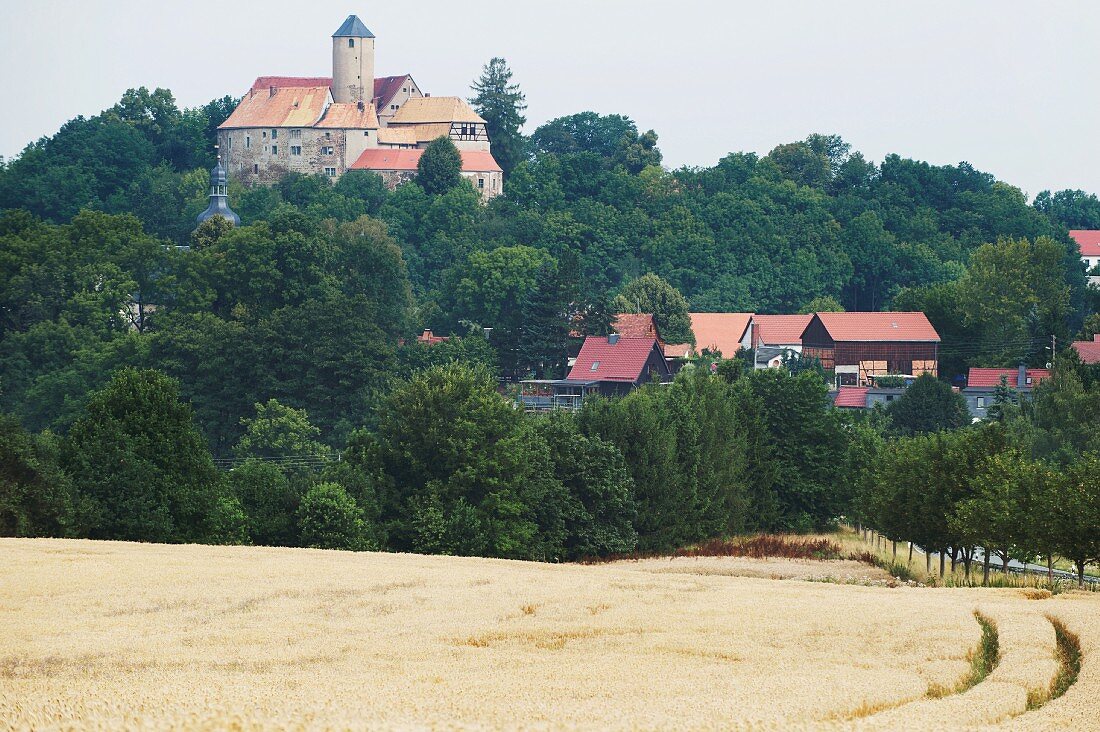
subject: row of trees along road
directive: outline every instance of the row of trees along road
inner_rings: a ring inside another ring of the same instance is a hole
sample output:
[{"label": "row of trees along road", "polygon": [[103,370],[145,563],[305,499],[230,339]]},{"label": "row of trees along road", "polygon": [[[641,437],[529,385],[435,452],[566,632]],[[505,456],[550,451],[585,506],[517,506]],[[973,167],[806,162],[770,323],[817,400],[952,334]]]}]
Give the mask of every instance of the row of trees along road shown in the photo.
[{"label": "row of trees along road", "polygon": [[929,423],[906,436],[886,437],[869,424],[859,425],[849,447],[849,461],[856,487],[853,508],[854,518],[895,541],[907,540],[940,555],[940,574],[944,572],[945,555],[962,562],[968,577],[978,548],[984,548],[983,581],[988,583],[991,560],[998,557],[1005,572],[1011,559],[1046,562],[1049,573],[1057,556],[1071,561],[1082,583],[1086,564],[1100,561],[1100,443],[1095,436],[1095,426],[1100,418],[1100,390],[1097,386],[1097,366],[1084,366],[1069,358],[1057,362],[1053,377],[1037,386],[1033,400],[1020,403],[1007,385],[998,390],[989,422],[949,430]]}]

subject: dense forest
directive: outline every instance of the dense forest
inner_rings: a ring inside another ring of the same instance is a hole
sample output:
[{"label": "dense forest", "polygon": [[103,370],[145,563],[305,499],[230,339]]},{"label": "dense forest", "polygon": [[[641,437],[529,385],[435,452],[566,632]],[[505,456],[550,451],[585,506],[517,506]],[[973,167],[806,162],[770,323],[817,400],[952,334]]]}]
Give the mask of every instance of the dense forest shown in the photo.
[{"label": "dense forest", "polygon": [[[523,97],[503,62],[494,58],[473,88],[506,175],[505,193],[486,204],[445,162],[456,155],[440,140],[423,157],[437,166],[391,192],[375,174],[354,170],[336,181],[292,174],[273,187],[229,187],[242,226],[193,222],[205,206],[215,130],[234,107],[230,96],[181,111],[168,90],[136,89],[98,116],[74,119],[0,167],[0,404],[4,461],[0,534],[55,533],[173,541],[206,540],[406,549],[557,559],[677,545],[707,536],[756,529],[813,528],[857,509],[844,491],[853,427],[826,406],[824,382],[814,372],[745,374],[736,360],[723,361],[717,373],[686,373],[669,390],[650,389],[551,419],[525,417],[497,394],[496,377],[559,376],[575,333],[603,333],[615,311],[648,309],[686,341],[685,311],[925,310],[943,338],[941,376],[949,380],[970,365],[1003,366],[1052,360],[1044,345],[1098,330],[1097,305],[1068,228],[1100,228],[1100,199],[1080,191],[1043,192],[1030,204],[1021,191],[965,164],[938,166],[892,154],[875,164],[833,134],[779,145],[766,155],[734,152],[707,168],[663,168],[657,135],[625,117],[584,112],[554,119],[523,136]],[[873,428],[880,439],[909,440],[900,417]],[[456,338],[429,348],[413,338],[428,327]],[[1081,417],[1096,422],[1090,381]],[[948,416],[924,432],[960,426]]]}]

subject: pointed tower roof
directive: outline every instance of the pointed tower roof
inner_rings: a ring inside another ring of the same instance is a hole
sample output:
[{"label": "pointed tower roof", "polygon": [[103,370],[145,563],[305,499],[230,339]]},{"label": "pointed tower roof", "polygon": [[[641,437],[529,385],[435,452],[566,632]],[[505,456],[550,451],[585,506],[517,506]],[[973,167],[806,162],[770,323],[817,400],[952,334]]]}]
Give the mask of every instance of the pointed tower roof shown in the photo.
[{"label": "pointed tower roof", "polygon": [[228,176],[219,154],[216,165],[211,171],[211,184],[208,208],[196,217],[196,223],[200,224],[215,216],[221,216],[234,225],[240,225],[240,220],[236,213],[229,208],[227,192]]},{"label": "pointed tower roof", "polygon": [[374,34],[368,29],[356,15],[349,15],[348,17],[332,37],[375,38]]}]

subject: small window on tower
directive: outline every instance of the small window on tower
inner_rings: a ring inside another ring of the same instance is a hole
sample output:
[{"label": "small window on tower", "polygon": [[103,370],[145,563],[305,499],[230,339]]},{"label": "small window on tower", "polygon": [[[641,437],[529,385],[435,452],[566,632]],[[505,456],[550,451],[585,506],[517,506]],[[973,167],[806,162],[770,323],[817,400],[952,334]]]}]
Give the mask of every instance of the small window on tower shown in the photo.
[{"label": "small window on tower", "polygon": [[246,149],[250,149],[250,136],[246,135],[245,140],[245,147]]},{"label": "small window on tower", "polygon": [[354,48],[355,44],[354,39],[349,37],[348,42],[348,47],[350,48]]}]

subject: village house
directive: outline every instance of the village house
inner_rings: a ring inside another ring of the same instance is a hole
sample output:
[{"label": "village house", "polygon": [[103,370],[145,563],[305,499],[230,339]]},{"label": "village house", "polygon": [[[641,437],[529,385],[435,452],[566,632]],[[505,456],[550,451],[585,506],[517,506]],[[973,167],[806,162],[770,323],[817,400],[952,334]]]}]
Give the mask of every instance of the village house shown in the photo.
[{"label": "village house", "polygon": [[867,386],[873,381],[873,377],[891,375],[916,376],[926,373],[937,375],[939,335],[922,312],[847,312],[843,313],[817,313],[812,316],[801,336],[803,356],[818,359],[826,371],[834,371],[837,386]]},{"label": "village house", "polygon": [[332,35],[332,77],[259,76],[218,131],[218,142],[228,174],[247,184],[273,184],[290,172],[325,175],[335,180],[352,168],[378,172],[392,189],[412,176],[421,150],[438,137],[449,137],[462,153],[462,173],[486,200],[502,192],[503,172],[492,156],[485,121],[461,97],[432,97],[424,92],[409,74],[375,78],[375,35],[353,14]]},{"label": "village house", "polygon": [[993,403],[996,390],[1002,383],[1017,393],[1017,398],[1029,398],[1035,386],[1052,375],[1048,369],[1030,369],[1021,364],[1018,368],[969,368],[967,384],[962,391],[972,418],[983,419],[987,416],[987,410]]},{"label": "village house", "polygon": [[[1078,245],[1081,255],[1081,259],[1089,271],[1096,267],[1100,266],[1100,230],[1070,230],[1069,234]],[[1089,275],[1088,280],[1091,286],[1100,286],[1100,276]]]},{"label": "village house", "polygon": [[608,397],[625,395],[635,388],[650,382],[667,383],[673,378],[659,341],[654,337],[628,337],[613,333],[607,336],[587,336],[575,361],[566,378],[559,380],[528,380],[520,383],[520,402],[527,410],[578,409],[586,397],[595,396]]}]

